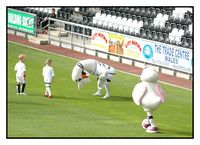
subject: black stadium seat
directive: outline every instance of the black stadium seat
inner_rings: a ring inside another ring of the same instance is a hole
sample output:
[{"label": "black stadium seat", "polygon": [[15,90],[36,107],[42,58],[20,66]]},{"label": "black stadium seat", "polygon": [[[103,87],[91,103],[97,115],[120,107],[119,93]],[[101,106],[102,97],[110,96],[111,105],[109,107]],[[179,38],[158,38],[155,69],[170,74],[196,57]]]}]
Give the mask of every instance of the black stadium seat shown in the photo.
[{"label": "black stadium seat", "polygon": [[143,17],[144,16],[146,12],[145,8],[141,8],[139,15]]},{"label": "black stadium seat", "polygon": [[132,20],[137,20],[137,16],[136,15],[132,15]]},{"label": "black stadium seat", "polygon": [[150,17],[153,18],[155,18],[157,15],[155,8],[152,8]]},{"label": "black stadium seat", "polygon": [[162,32],[157,32],[158,40],[160,42],[164,42],[164,40]]},{"label": "black stadium seat", "polygon": [[135,9],[133,8],[131,8],[128,13],[128,14],[133,15],[135,11]]},{"label": "black stadium seat", "polygon": [[146,39],[148,39],[152,40],[152,34],[151,34],[149,29],[146,29]]},{"label": "black stadium seat", "polygon": [[144,16],[146,17],[150,17],[151,15],[150,7],[149,9],[148,7]]},{"label": "black stadium seat", "polygon": [[134,12],[135,15],[139,15],[140,11],[140,8],[137,7]]},{"label": "black stadium seat", "polygon": [[181,38],[182,46],[188,48],[189,47],[189,43],[188,45],[186,37],[183,37]]},{"label": "black stadium seat", "polygon": [[60,8],[57,12],[57,16],[56,14],[57,18],[61,19],[59,18],[62,18],[62,14],[61,16],[62,12]]},{"label": "black stadium seat", "polygon": [[111,11],[111,15],[115,15],[115,11]]},{"label": "black stadium seat", "polygon": [[127,14],[129,12],[129,8],[127,7],[126,7],[123,12],[123,13]]},{"label": "black stadium seat", "polygon": [[163,33],[164,43],[168,43],[169,45],[170,41],[170,40],[167,33]]},{"label": "black stadium seat", "polygon": [[126,14],[126,18],[128,19],[132,19],[132,16],[130,14]]},{"label": "black stadium seat", "polygon": [[153,36],[152,40],[157,41],[158,41],[158,37],[156,33],[156,31],[152,31],[152,38]]},{"label": "black stadium seat", "polygon": [[147,34],[146,36],[146,32],[144,28],[141,28],[140,31],[140,37],[142,38],[146,38]]},{"label": "black stadium seat", "polygon": [[143,26],[144,28],[148,28],[149,25],[147,17],[143,17],[142,20],[143,18]]},{"label": "black stadium seat", "polygon": [[65,30],[70,31],[71,31],[71,25],[69,24],[65,24]]},{"label": "black stadium seat", "polygon": [[117,10],[121,13],[123,13],[124,9],[125,8],[121,7]]},{"label": "black stadium seat", "polygon": [[165,30],[166,33],[170,33],[172,30],[171,23],[167,22],[165,24],[166,29]]}]

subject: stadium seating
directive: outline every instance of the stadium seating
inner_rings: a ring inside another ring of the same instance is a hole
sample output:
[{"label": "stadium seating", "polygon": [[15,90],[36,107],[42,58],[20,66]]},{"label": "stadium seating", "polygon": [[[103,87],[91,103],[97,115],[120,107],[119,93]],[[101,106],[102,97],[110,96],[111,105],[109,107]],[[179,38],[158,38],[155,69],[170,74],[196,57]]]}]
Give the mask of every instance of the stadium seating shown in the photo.
[{"label": "stadium seating", "polygon": [[[180,46],[188,48],[193,48],[192,44],[193,28],[193,15],[192,8],[178,7],[97,7],[93,8],[89,7],[57,7],[56,9],[57,19],[63,20],[99,28],[124,34],[130,35],[147,39]],[[16,9],[24,11],[29,13],[33,13],[37,15],[38,19],[48,17],[51,12],[51,8],[45,7],[16,7]],[[83,28],[77,27],[78,26],[73,27],[65,24],[65,29],[69,31],[73,31],[79,33],[86,33],[90,36],[92,30],[87,30],[83,31]]]}]

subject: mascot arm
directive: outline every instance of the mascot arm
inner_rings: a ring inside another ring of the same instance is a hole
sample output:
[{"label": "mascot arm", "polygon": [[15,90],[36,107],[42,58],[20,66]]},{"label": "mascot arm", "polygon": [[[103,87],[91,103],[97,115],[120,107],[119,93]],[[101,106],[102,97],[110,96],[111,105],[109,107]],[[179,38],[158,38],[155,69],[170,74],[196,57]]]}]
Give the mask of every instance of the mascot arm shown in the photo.
[{"label": "mascot arm", "polygon": [[133,100],[135,103],[136,104],[139,106],[141,103],[141,101],[147,90],[147,88],[145,84],[144,83],[140,83],[136,85],[132,93],[132,96]]},{"label": "mascot arm", "polygon": [[156,93],[159,94],[157,95],[161,97],[161,102],[163,103],[165,100],[166,93],[165,92],[160,86],[160,85],[159,83],[156,87]]}]

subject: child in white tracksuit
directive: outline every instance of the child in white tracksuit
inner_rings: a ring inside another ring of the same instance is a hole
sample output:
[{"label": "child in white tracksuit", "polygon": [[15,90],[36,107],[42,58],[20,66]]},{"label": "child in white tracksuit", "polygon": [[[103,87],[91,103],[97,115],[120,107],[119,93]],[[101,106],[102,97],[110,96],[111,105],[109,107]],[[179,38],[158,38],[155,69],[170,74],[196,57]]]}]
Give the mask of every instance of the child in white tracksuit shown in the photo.
[{"label": "child in white tracksuit", "polygon": [[51,59],[47,59],[46,62],[46,64],[43,68],[42,74],[44,78],[45,88],[46,88],[45,92],[45,96],[49,98],[52,98],[51,90],[50,87],[54,77],[54,71],[52,65],[52,61]]},{"label": "child in white tracksuit", "polygon": [[[25,61],[25,54],[20,54],[18,57],[19,60],[16,64],[14,69],[16,72],[16,86],[17,94],[26,95],[25,92],[26,80],[25,82],[26,72],[25,74],[26,70],[26,67],[24,63]],[[22,84],[22,88],[21,90],[21,86]]]}]

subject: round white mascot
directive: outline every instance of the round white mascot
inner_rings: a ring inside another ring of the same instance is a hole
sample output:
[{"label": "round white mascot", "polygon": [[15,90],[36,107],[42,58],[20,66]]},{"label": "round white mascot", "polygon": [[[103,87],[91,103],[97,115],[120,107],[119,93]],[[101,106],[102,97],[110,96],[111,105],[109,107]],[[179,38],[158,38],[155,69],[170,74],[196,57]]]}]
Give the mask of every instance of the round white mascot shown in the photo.
[{"label": "round white mascot", "polygon": [[153,66],[146,66],[143,70],[143,71],[140,77],[142,82],[138,83],[135,87],[132,93],[133,101],[139,106],[143,107],[144,110],[147,114],[147,118],[145,118],[142,122],[142,127],[149,133],[154,133],[158,132],[158,128],[155,123],[153,117],[153,111],[159,107],[159,105],[165,101],[165,93],[163,89],[161,88],[159,83],[157,82],[159,78],[159,74],[158,73]]},{"label": "round white mascot", "polygon": [[106,91],[106,95],[102,98],[104,99],[110,97],[110,89],[108,83],[109,81],[110,83],[112,79],[115,74],[115,69],[112,67],[102,63],[96,60],[92,59],[85,59],[87,60],[82,60],[77,63],[74,67],[72,73],[72,79],[73,81],[78,83],[78,89],[79,89],[89,82],[90,82],[89,75],[92,74],[96,76],[97,76],[97,88],[98,88],[97,92],[92,95],[98,96],[102,96],[101,91],[104,87]]}]

